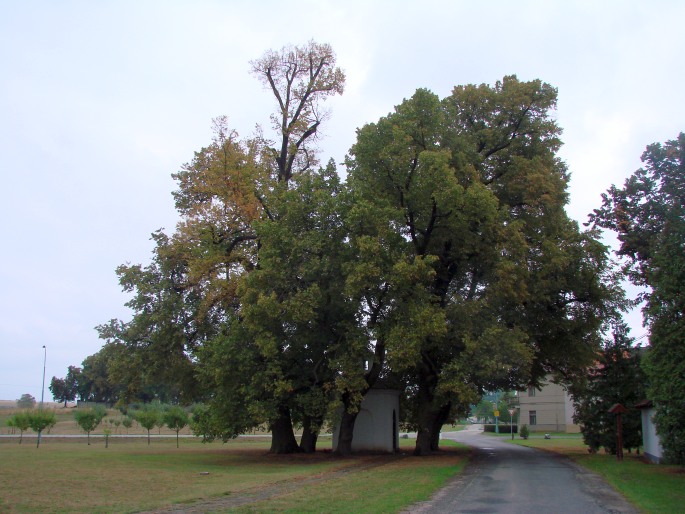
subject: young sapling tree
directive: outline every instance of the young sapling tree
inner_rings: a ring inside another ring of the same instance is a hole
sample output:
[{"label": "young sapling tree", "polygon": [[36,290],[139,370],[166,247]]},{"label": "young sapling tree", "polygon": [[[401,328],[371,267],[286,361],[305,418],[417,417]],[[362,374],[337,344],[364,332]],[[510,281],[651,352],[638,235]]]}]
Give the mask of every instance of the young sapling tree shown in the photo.
[{"label": "young sapling tree", "polygon": [[54,412],[39,409],[34,412],[28,413],[29,423],[30,428],[38,434],[37,443],[37,448],[39,447],[41,439],[42,431],[47,428],[49,429],[56,424],[56,418]]},{"label": "young sapling tree", "polygon": [[77,410],[74,413],[74,418],[83,431],[87,433],[87,444],[90,445],[90,441],[89,437],[91,432],[99,425],[106,414],[105,410],[101,408],[96,408],[92,409],[88,408],[89,409]]},{"label": "young sapling tree", "polygon": [[20,437],[19,444],[21,444],[23,439],[23,433],[30,428],[29,412],[20,412],[13,415],[7,422],[8,425],[20,430]]},{"label": "young sapling tree", "polygon": [[163,419],[164,423],[172,430],[176,432],[177,440],[177,449],[179,446],[179,431],[189,424],[189,414],[180,406],[173,406],[168,408],[164,414]]},{"label": "young sapling tree", "polygon": [[138,411],[134,413],[134,418],[141,426],[147,430],[148,440],[148,445],[150,445],[150,430],[154,428],[158,422],[160,418],[160,414],[159,410],[155,409],[144,409]]}]

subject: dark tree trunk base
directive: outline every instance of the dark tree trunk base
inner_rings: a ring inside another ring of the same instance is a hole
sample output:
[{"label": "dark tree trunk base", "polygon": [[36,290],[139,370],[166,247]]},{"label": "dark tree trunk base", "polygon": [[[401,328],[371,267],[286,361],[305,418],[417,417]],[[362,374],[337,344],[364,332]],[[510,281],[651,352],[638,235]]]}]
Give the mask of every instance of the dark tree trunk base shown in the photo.
[{"label": "dark tree trunk base", "polygon": [[304,453],[316,453],[316,445],[318,438],[319,431],[321,427],[322,421],[318,419],[314,419],[310,417],[305,417],[303,424],[303,430],[299,447]]},{"label": "dark tree trunk base", "polygon": [[269,452],[273,454],[290,454],[299,452],[300,449],[295,438],[289,409],[286,407],[279,408],[279,417],[271,424],[272,442]]},{"label": "dark tree trunk base", "polygon": [[432,454],[431,443],[431,436],[430,432],[426,430],[420,429],[417,435],[417,439],[415,447],[413,454],[415,456],[428,456]]},{"label": "dark tree trunk base", "polygon": [[352,443],[354,427],[357,415],[357,413],[352,414],[345,410],[340,423],[339,433],[337,446],[335,452],[336,455],[343,456],[348,456],[352,454]]}]

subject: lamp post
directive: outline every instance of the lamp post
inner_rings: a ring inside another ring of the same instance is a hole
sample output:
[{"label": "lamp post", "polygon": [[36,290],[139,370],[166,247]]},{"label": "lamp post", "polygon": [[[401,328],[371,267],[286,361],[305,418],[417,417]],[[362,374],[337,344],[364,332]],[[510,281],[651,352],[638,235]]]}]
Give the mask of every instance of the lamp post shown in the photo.
[{"label": "lamp post", "polygon": [[40,405],[41,409],[43,408],[44,404],[44,388],[45,384],[46,362],[46,356],[47,354],[46,345],[41,346],[44,350],[44,358],[43,377],[42,382],[41,397],[41,401]]},{"label": "lamp post", "polygon": [[[44,350],[44,356],[43,377],[42,382],[41,397],[40,410],[42,411],[44,408],[44,386],[45,382],[46,362],[46,358],[47,354],[46,345],[41,346]],[[37,449],[39,446],[41,441],[42,429],[38,431],[37,444]]]},{"label": "lamp post", "polygon": [[511,438],[512,442],[514,438],[513,431],[513,417],[516,411],[516,407],[512,407],[508,409],[508,411],[510,415],[510,424]]},{"label": "lamp post", "polygon": [[498,424],[500,413],[498,409],[497,404],[496,402],[493,402],[493,412],[495,419],[495,433],[499,434],[499,426]]}]

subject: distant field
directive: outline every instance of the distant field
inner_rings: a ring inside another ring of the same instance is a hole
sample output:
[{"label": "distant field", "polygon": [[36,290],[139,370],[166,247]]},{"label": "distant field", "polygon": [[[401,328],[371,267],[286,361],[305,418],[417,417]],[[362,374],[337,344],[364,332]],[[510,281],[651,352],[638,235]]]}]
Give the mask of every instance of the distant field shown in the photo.
[{"label": "distant field", "polygon": [[[16,400],[0,400],[0,412],[5,409],[17,409]],[[46,400],[45,405],[46,408],[57,408],[62,407],[63,404],[60,404],[52,402],[47,402]]]}]

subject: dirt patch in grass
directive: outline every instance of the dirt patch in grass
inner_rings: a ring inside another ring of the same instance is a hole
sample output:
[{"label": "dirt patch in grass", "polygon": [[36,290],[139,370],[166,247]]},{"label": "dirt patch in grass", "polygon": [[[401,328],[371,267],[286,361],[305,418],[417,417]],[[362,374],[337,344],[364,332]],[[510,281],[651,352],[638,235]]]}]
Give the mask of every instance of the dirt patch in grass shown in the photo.
[{"label": "dirt patch in grass", "polygon": [[[186,513],[199,513],[223,511],[285,495],[289,495],[301,489],[314,486],[319,488],[322,483],[334,480],[338,480],[347,475],[385,466],[397,460],[404,460],[406,455],[388,456],[366,455],[353,458],[339,458],[319,452],[313,455],[271,455],[268,460],[291,464],[324,460],[337,460],[340,465],[305,478],[297,477],[281,480],[276,483],[256,486],[243,491],[238,494],[233,494],[183,505],[175,505],[165,510],[153,510],[157,514]],[[245,455],[249,458],[254,456]],[[246,454],[247,450],[241,453]]]},{"label": "dirt patch in grass", "polygon": [[332,514],[353,512],[360,514],[395,513],[417,502],[426,500],[453,475],[461,471],[468,458],[468,450],[452,448],[430,457],[415,457],[407,453],[393,456],[380,456],[366,463],[333,473],[327,473],[317,479],[278,490],[272,490],[268,498],[249,499],[240,505],[219,510],[223,512],[252,513],[266,512],[309,513],[326,512]]}]

